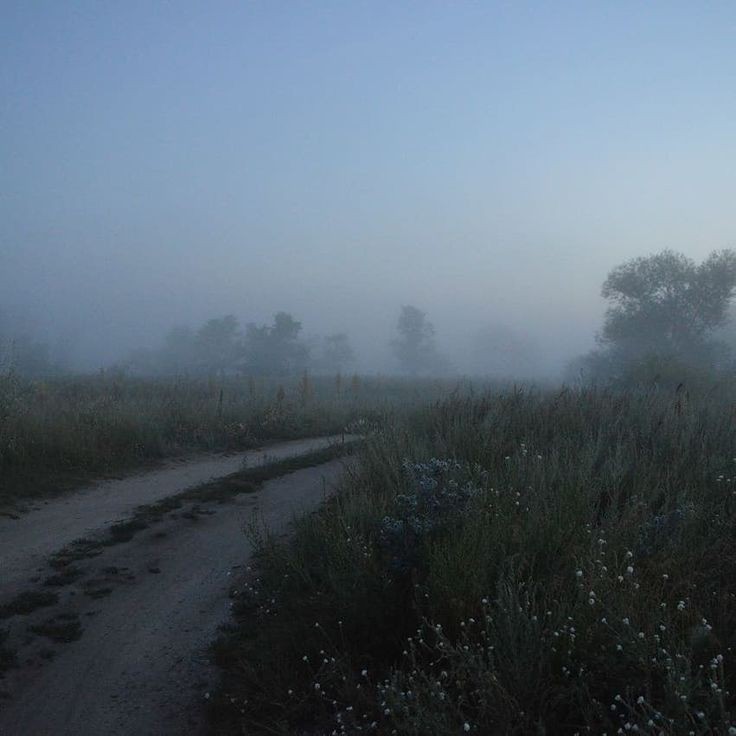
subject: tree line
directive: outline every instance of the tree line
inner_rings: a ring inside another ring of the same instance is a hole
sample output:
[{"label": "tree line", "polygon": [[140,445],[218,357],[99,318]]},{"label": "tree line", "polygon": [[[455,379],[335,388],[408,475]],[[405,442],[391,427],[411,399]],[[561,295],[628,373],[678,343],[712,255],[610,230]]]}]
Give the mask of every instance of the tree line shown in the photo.
[{"label": "tree line", "polygon": [[235,315],[230,315],[209,319],[196,330],[188,327],[176,327],[167,334],[161,347],[154,350],[135,350],[126,362],[126,366],[135,372],[167,374],[184,373],[214,375],[239,374],[281,376],[295,375],[307,370],[338,373],[348,371],[354,365],[355,355],[346,333],[334,333],[315,340],[307,340],[302,337],[302,323],[286,312],[277,312],[269,325],[247,324],[243,329]]},{"label": "tree line", "polygon": [[[570,362],[565,379],[628,385],[645,382],[679,382],[692,376],[736,374],[736,329],[732,317],[732,302],[736,288],[736,253],[730,250],[714,251],[700,264],[677,252],[666,250],[653,255],[632,259],[612,269],[602,285],[601,295],[609,304],[593,351]],[[121,366],[134,372],[149,375],[191,374],[196,375],[239,374],[277,376],[297,375],[306,370],[315,373],[342,373],[356,369],[356,356],[347,333],[341,332],[317,338],[304,338],[301,322],[283,310],[275,314],[270,324],[242,326],[233,314],[210,319],[196,329],[180,326],[169,331],[159,348],[135,350]],[[435,330],[426,313],[413,305],[403,305],[400,310],[389,347],[399,370],[408,375],[446,375],[454,371],[451,361],[437,348]],[[480,332],[473,341],[478,358],[474,372],[521,380],[530,379],[533,366],[543,358],[533,346],[508,329],[497,326]],[[16,328],[7,319],[0,320],[0,374],[15,373],[38,377],[65,371],[62,352]]]},{"label": "tree line", "polygon": [[[356,356],[348,335],[343,332],[310,339],[303,337],[302,323],[287,312],[277,312],[270,324],[247,324],[243,329],[234,314],[210,319],[195,330],[187,327],[176,327],[166,335],[163,345],[156,350],[135,350],[124,364],[129,370],[146,374],[170,374],[183,373],[213,375],[243,374],[275,377],[297,375],[307,370],[320,374],[343,373],[355,368]],[[396,337],[390,341],[390,348],[402,372],[412,375],[437,374],[447,372],[449,363],[435,345],[435,331],[425,312],[411,305],[401,307],[396,327]]]}]

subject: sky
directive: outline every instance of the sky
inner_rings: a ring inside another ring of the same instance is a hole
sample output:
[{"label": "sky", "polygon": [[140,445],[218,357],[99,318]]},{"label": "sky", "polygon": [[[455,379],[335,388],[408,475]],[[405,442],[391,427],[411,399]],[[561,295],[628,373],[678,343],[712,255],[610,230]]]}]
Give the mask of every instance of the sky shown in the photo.
[{"label": "sky", "polygon": [[118,359],[134,346],[155,344],[172,324],[198,324],[211,316],[234,313],[244,322],[266,322],[279,309],[294,313],[309,333],[349,332],[366,367],[383,368],[400,305],[411,303],[427,311],[441,344],[462,368],[470,336],[486,325],[503,325],[537,343],[544,366],[555,366],[591,347],[605,308],[599,289],[609,270],[626,259],[671,248],[699,260],[713,250],[736,245],[736,2],[363,2],[85,1],[0,0],[0,310],[22,316],[40,331],[71,346],[80,365],[91,367]]}]

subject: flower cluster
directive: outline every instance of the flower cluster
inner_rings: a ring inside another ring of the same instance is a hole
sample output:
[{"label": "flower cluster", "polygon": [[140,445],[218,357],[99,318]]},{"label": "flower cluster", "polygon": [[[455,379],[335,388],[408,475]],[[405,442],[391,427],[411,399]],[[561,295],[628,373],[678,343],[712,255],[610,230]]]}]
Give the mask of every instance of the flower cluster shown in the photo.
[{"label": "flower cluster", "polygon": [[481,486],[487,478],[487,473],[479,468],[472,468],[450,460],[434,458],[424,463],[417,463],[405,460],[402,466],[408,482],[408,491],[397,496],[393,515],[384,517],[381,523],[379,538],[382,546],[389,554],[395,567],[402,569],[413,566],[417,562],[416,557],[421,542],[432,534],[449,527],[466,513],[481,490]]}]

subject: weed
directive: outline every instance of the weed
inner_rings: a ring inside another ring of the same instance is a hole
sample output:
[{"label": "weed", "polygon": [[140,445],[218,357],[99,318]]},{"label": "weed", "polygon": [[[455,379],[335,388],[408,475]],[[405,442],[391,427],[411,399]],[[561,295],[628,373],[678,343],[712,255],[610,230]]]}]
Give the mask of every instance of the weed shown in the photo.
[{"label": "weed", "polygon": [[102,587],[96,587],[96,584],[92,584],[84,587],[84,594],[88,597],[93,599],[97,599],[109,596],[113,592],[112,588],[104,586]]},{"label": "weed", "polygon": [[35,591],[26,591],[18,595],[8,603],[0,606],[0,619],[9,618],[16,615],[27,615],[40,608],[53,605],[58,602],[58,595],[50,591],[37,590]]},{"label": "weed", "polygon": [[78,568],[70,565],[63,568],[58,572],[45,578],[42,584],[49,587],[61,587],[69,585],[79,579],[83,575],[82,571]]},{"label": "weed", "polygon": [[0,629],[0,677],[2,677],[4,672],[13,667],[17,666],[17,656],[14,651],[7,647],[6,643],[8,638],[8,631]]},{"label": "weed", "polygon": [[125,542],[133,538],[138,532],[148,528],[149,524],[138,517],[133,519],[119,522],[109,527],[109,533],[112,539],[108,541],[115,544]]},{"label": "weed", "polygon": [[98,540],[87,538],[81,538],[76,540],[59,551],[53,554],[49,560],[49,565],[53,568],[59,570],[63,570],[76,561],[92,558],[101,554],[103,550],[103,544]]},{"label": "weed", "polygon": [[53,641],[63,643],[68,643],[76,640],[80,638],[82,634],[82,629],[79,618],[76,614],[60,614],[30,628],[35,633],[46,637]]}]

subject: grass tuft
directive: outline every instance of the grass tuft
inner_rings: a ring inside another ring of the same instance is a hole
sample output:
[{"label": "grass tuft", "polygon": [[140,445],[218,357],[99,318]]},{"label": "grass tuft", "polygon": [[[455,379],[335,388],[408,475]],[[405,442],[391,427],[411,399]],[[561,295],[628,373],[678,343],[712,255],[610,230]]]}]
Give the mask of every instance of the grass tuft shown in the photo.
[{"label": "grass tuft", "polygon": [[35,633],[46,637],[53,641],[61,643],[69,643],[78,640],[82,634],[82,629],[78,615],[69,613],[71,614],[60,614],[41,623],[30,627],[30,630]]},{"label": "grass tuft", "polygon": [[9,669],[17,666],[18,662],[16,652],[9,648],[6,644],[8,637],[8,631],[0,629],[0,678],[2,678],[4,673]]},{"label": "grass tuft", "polygon": [[27,615],[40,608],[53,605],[58,602],[58,596],[55,592],[40,590],[26,591],[18,595],[9,602],[0,606],[0,619],[3,619],[18,615]]}]

